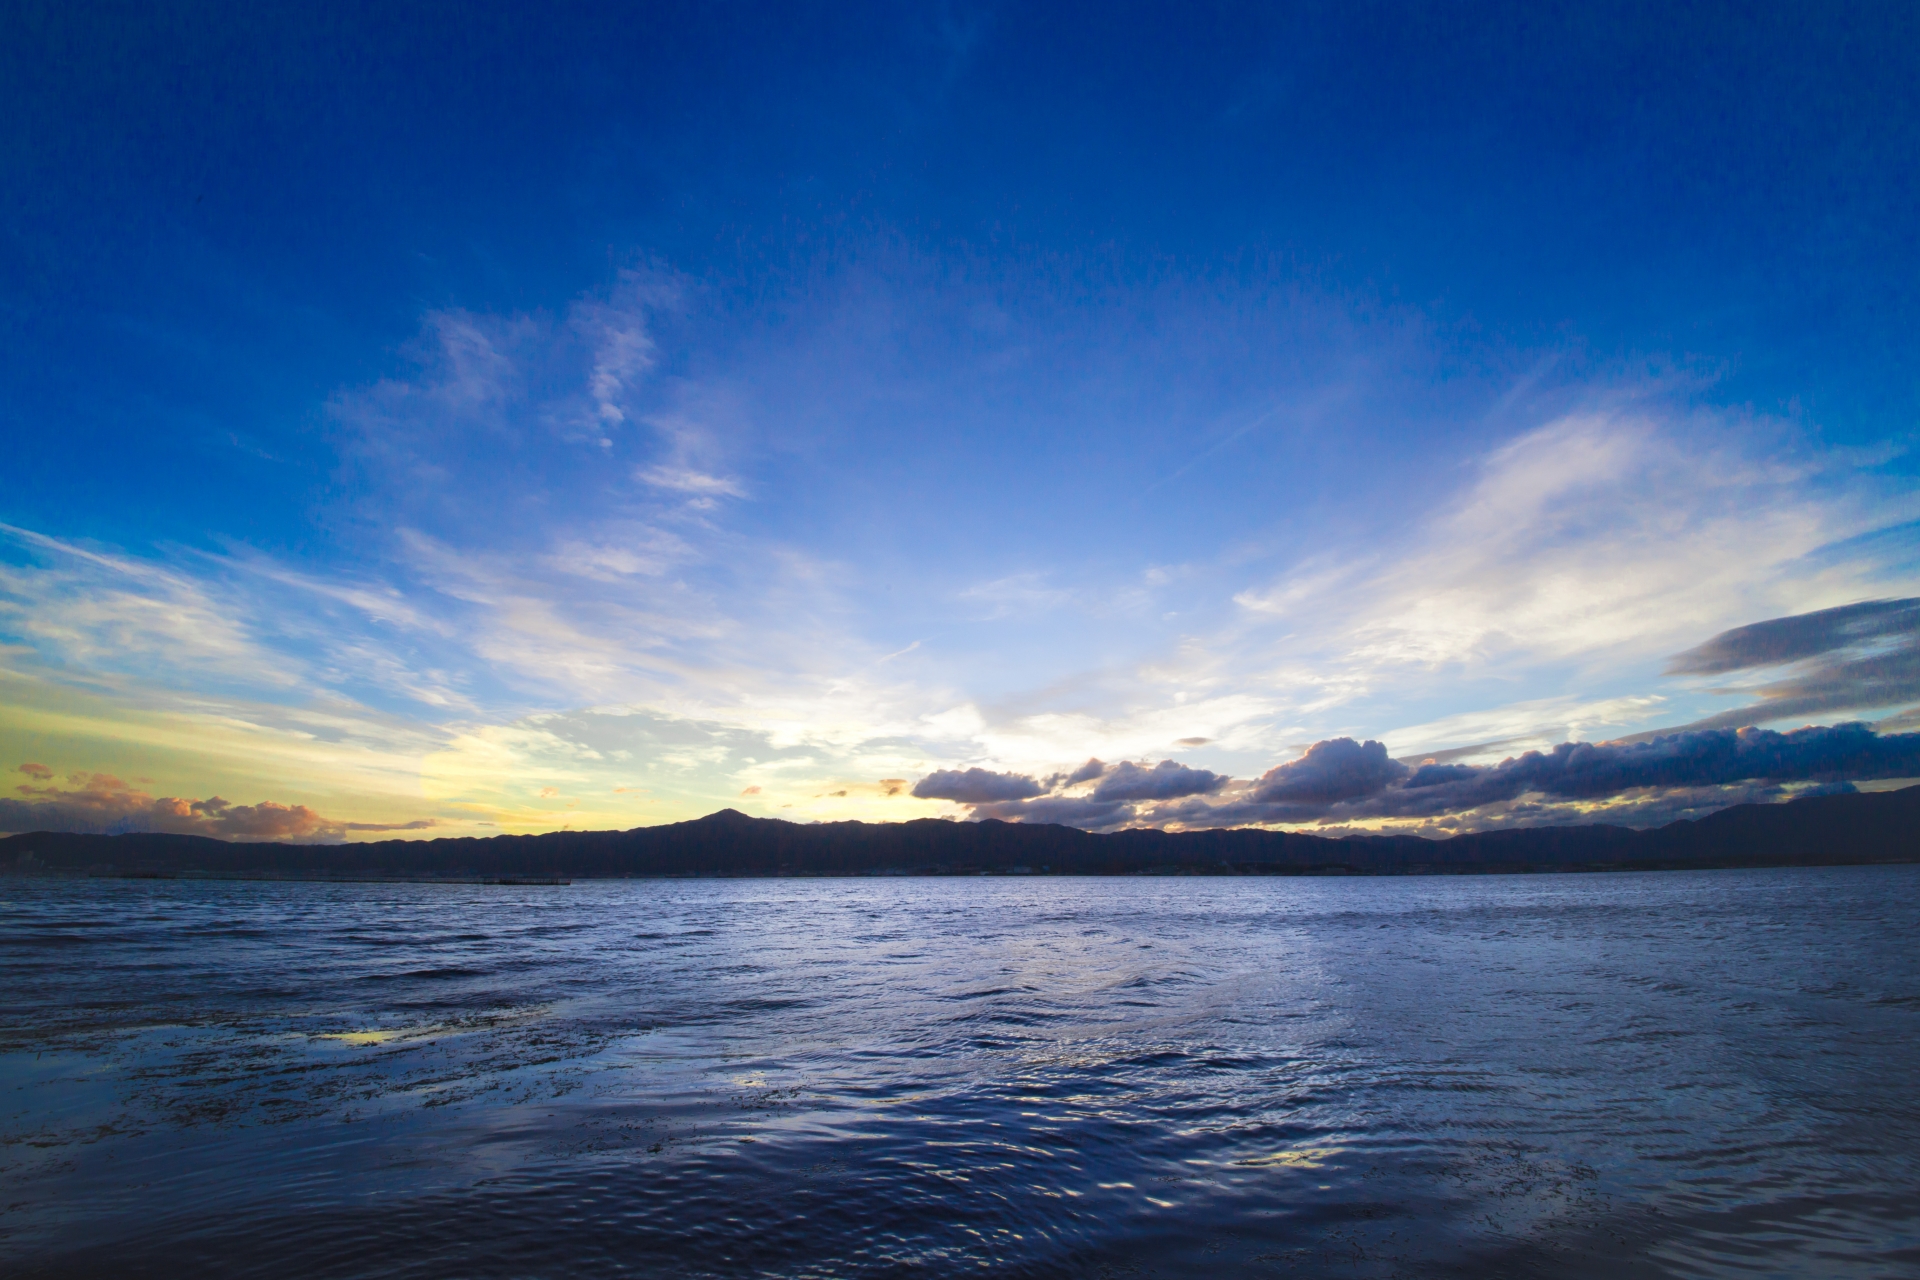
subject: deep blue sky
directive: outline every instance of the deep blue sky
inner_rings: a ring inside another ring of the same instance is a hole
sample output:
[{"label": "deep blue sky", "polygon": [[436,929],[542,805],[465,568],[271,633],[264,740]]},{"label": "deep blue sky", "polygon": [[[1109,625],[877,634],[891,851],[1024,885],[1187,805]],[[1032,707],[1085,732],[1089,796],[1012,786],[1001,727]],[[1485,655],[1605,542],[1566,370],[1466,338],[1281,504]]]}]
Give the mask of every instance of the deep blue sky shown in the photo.
[{"label": "deep blue sky", "polygon": [[[668,813],[742,793],[796,805],[882,770],[1067,767],[1093,753],[1158,757],[1180,708],[1201,700],[1212,768],[1249,777],[1323,736],[1420,731],[1394,751],[1466,746],[1516,726],[1588,737],[1686,722],[1726,704],[1659,678],[1660,660],[1725,628],[1910,588],[1911,438],[1919,405],[1920,17],[1910,5],[508,6],[466,5],[13,5],[0,20],[0,352],[11,597],[24,740],[64,771],[133,766],[115,716],[329,712],[386,781],[307,786],[296,763],[243,777],[158,735],[140,767],[186,795],[223,787],[409,818],[451,803],[522,825],[561,820],[519,794],[603,792],[612,751]],[[718,747],[671,767],[655,739],[525,744],[527,724],[599,708],[666,735],[741,734],[797,761],[784,791]],[[521,752],[412,800],[409,770],[504,733]],[[34,719],[85,694],[93,730]],[[409,603],[405,624],[347,597],[367,589]],[[604,396],[609,333],[634,357]],[[1531,573],[1528,600],[1493,597]]]}]

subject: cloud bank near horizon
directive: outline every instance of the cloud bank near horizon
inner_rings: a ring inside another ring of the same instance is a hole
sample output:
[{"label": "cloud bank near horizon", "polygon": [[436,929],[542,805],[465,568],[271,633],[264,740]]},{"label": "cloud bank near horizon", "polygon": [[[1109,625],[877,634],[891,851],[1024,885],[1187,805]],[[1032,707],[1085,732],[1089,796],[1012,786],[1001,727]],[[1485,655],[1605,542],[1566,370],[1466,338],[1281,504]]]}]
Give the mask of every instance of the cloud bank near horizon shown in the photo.
[{"label": "cloud bank near horizon", "polygon": [[1503,825],[1552,825],[1601,821],[1645,827],[1735,804],[1852,790],[1854,783],[1920,777],[1920,733],[1879,733],[1867,723],[1852,722],[1783,732],[1761,729],[1692,729],[1623,742],[1568,742],[1483,765],[1395,760],[1381,741],[1340,738],[1313,743],[1298,759],[1276,766],[1255,780],[1237,781],[1165,759],[1152,768],[1127,762],[1102,771],[1100,784],[1087,791],[1083,774],[1046,779],[974,769],[936,773],[916,785],[915,794],[965,804],[973,818],[1066,824],[1100,831],[1143,826],[1181,828],[1381,824],[1451,831]]},{"label": "cloud bank near horizon", "polygon": [[[979,768],[934,771],[912,785],[913,797],[962,805],[971,819],[1069,825],[1102,832],[1140,826],[1180,829],[1257,826],[1391,829],[1438,835],[1495,827],[1603,822],[1645,827],[1738,804],[1853,791],[1855,783],[1920,777],[1920,733],[1879,733],[1869,724],[1854,722],[1782,732],[1760,729],[1692,729],[1626,742],[1566,743],[1484,765],[1396,760],[1378,740],[1325,739],[1256,779],[1238,780],[1168,759],[1152,764],[1091,760],[1077,769],[1045,778]],[[437,825],[429,818],[394,824],[328,820],[307,806],[156,797],[108,774],[70,775],[62,787],[45,765],[20,764],[19,798],[0,797],[0,833],[39,830],[97,833],[166,832],[253,841],[333,842],[354,834],[426,831]],[[881,794],[897,794],[904,781],[887,779]]]},{"label": "cloud bank near horizon", "polygon": [[[1073,772],[1042,778],[974,769],[936,773],[916,784],[914,795],[962,803],[974,818],[1064,823],[1105,831],[1136,824],[1178,827],[1383,824],[1447,831],[1506,824],[1608,821],[1643,827],[1746,802],[1766,802],[1873,781],[1920,777],[1920,734],[1898,731],[1912,726],[1920,699],[1920,597],[1866,601],[1732,628],[1670,658],[1664,672],[1673,677],[1734,677],[1769,671],[1775,678],[1716,691],[1755,698],[1745,705],[1674,729],[1597,742],[1567,741],[1481,765],[1462,761],[1502,744],[1441,750],[1418,760],[1395,759],[1382,741],[1326,738],[1253,780],[1237,781],[1167,759],[1152,768],[1129,762],[1110,767],[1095,759]],[[1780,732],[1757,727],[1765,722],[1808,713],[1904,707],[1877,726],[1855,721]]]},{"label": "cloud bank near horizon", "polygon": [[0,833],[50,831],[116,835],[140,832],[183,834],[242,841],[305,843],[341,842],[352,833],[386,833],[424,831],[438,825],[431,818],[395,823],[350,822],[326,818],[306,805],[290,805],[267,801],[248,805],[231,803],[218,796],[196,799],[154,795],[107,773],[69,774],[65,787],[53,781],[54,770],[33,761],[17,767],[30,781],[15,786],[21,798],[0,796]]}]

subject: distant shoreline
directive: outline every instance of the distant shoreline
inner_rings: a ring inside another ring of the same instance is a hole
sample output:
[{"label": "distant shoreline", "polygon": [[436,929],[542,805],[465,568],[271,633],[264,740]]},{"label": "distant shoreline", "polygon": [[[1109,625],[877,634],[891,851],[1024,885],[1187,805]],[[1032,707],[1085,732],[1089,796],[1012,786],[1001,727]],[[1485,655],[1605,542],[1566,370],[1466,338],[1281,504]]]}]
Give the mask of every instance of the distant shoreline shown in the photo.
[{"label": "distant shoreline", "polygon": [[1176,832],[1136,829],[1101,835],[1063,826],[921,819],[909,822],[799,824],[724,811],[697,820],[626,831],[382,841],[339,845],[242,844],[189,835],[30,833],[0,839],[0,874],[213,880],[505,884],[598,879],[789,878],[912,876],[1264,875],[1323,876],[1540,874],[1920,863],[1920,785],[1896,791],[1815,797],[1778,804],[1736,806],[1699,819],[1642,831],[1613,826],[1539,827],[1475,833],[1437,840],[1401,835],[1331,837],[1245,828]]},{"label": "distant shoreline", "polygon": [[1357,869],[1348,867],[1225,869],[1156,869],[1137,871],[1088,871],[929,870],[861,872],[671,872],[553,878],[521,877],[406,876],[251,873],[209,873],[195,870],[134,872],[0,869],[0,879],[279,884],[393,884],[446,886],[565,887],[573,884],[739,880],[1045,879],[1251,878],[1328,879],[1543,876],[1920,865],[1920,857],[1820,861],[1646,862],[1547,865],[1499,864],[1471,867],[1419,865],[1393,869]]}]

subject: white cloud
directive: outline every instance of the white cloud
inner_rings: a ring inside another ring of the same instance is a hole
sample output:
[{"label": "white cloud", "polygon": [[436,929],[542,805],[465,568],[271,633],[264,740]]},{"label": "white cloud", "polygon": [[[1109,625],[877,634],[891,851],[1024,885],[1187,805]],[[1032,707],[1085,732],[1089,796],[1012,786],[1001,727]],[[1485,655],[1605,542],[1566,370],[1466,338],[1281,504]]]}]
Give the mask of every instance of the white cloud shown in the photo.
[{"label": "white cloud", "polygon": [[[1919,508],[1910,489],[1878,479],[1779,425],[1683,412],[1664,419],[1643,411],[1571,415],[1529,432],[1486,456],[1458,497],[1446,502],[1405,542],[1344,560],[1323,552],[1290,573],[1237,594],[1243,620],[1204,647],[1207,665],[1253,671],[1267,654],[1275,663],[1259,682],[1305,713],[1326,719],[1345,706],[1390,715],[1393,701],[1418,698],[1447,681],[1477,681],[1523,689],[1545,677],[1589,686],[1634,671],[1731,625],[1908,589],[1907,572],[1843,544],[1913,517]],[[1474,695],[1510,702],[1489,684]]]},{"label": "white cloud", "polygon": [[636,386],[653,370],[657,358],[655,342],[647,324],[651,312],[675,304],[679,291],[669,279],[631,271],[622,273],[611,302],[589,301],[575,306],[570,326],[583,337],[592,353],[586,388],[594,408],[592,425],[610,431],[627,422],[629,398]]},{"label": "white cloud", "polygon": [[1898,519],[1910,496],[1879,494],[1852,468],[1831,468],[1783,429],[1694,415],[1662,424],[1648,417],[1595,414],[1568,417],[1529,433],[1491,454],[1467,493],[1429,525],[1418,545],[1350,594],[1361,606],[1346,636],[1360,664],[1437,666],[1497,661],[1517,652],[1529,661],[1583,655],[1663,654],[1738,621],[1817,607],[1872,592],[1880,582],[1869,564],[1831,565],[1816,558],[1823,549]]},{"label": "white cloud", "polygon": [[217,586],[178,569],[124,555],[100,552],[9,525],[0,525],[0,534],[40,557],[39,565],[0,564],[0,626],[51,661],[79,672],[145,672],[161,678],[186,675],[281,689],[297,686],[305,675],[304,664],[272,649],[237,617]]},{"label": "white cloud", "polygon": [[649,466],[635,471],[635,478],[655,488],[693,495],[697,498],[708,499],[724,497],[746,498],[747,493],[741,482],[733,478],[708,474],[687,468],[667,466]]}]

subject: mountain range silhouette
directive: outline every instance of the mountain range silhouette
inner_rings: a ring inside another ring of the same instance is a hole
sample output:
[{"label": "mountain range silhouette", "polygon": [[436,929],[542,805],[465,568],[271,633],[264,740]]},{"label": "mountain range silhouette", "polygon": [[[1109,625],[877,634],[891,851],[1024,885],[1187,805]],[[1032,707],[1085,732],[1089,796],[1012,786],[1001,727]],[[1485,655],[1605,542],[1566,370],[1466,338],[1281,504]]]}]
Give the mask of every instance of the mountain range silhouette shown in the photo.
[{"label": "mountain range silhouette", "polygon": [[201,836],[146,833],[111,835],[35,832],[0,839],[0,873],[269,878],[553,878],[919,874],[1435,874],[1867,864],[1920,861],[1920,785],[1889,792],[1817,796],[1778,804],[1749,804],[1647,830],[1604,825],[1517,828],[1459,835],[1441,841],[1407,835],[1334,837],[1243,828],[1177,832],[1139,829],[1101,835],[1056,825],[922,819],[897,823],[795,823],[723,810],[696,820],[628,830],[379,841],[318,845],[228,842]]}]

